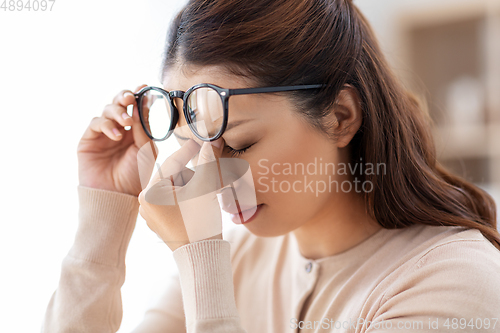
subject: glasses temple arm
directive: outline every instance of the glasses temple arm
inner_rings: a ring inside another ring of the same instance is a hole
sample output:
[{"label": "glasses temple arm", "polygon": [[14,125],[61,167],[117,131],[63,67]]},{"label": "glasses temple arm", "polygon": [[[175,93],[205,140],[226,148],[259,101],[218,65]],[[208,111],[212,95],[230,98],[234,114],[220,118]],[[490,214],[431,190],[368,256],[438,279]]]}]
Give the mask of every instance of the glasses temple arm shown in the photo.
[{"label": "glasses temple arm", "polygon": [[239,95],[248,94],[263,93],[278,92],[298,90],[311,89],[316,89],[320,88],[324,86],[323,84],[318,84],[314,85],[301,85],[291,86],[271,87],[253,88],[233,89],[229,89],[228,95]]}]

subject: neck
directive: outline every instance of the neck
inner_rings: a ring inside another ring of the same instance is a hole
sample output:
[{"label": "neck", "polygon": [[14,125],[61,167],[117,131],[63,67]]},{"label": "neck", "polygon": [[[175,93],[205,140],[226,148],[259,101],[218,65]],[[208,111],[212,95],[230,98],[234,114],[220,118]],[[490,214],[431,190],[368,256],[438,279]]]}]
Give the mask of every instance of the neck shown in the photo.
[{"label": "neck", "polygon": [[312,219],[300,227],[294,230],[293,233],[298,243],[300,252],[305,258],[312,259],[318,259],[341,253],[361,243],[382,228],[377,222],[368,215],[362,196],[352,193],[336,193],[333,204],[329,204]]}]

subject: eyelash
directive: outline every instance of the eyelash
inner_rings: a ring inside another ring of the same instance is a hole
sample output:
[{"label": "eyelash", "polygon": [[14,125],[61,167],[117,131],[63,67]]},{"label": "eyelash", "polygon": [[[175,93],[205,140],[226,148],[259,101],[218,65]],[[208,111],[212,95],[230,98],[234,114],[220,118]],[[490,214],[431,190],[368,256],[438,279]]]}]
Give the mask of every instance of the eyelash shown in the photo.
[{"label": "eyelash", "polygon": [[231,147],[227,145],[225,146],[228,148],[230,156],[232,157],[236,157],[240,156],[248,150],[253,144],[249,146],[242,149],[237,149],[239,150],[234,149]]}]

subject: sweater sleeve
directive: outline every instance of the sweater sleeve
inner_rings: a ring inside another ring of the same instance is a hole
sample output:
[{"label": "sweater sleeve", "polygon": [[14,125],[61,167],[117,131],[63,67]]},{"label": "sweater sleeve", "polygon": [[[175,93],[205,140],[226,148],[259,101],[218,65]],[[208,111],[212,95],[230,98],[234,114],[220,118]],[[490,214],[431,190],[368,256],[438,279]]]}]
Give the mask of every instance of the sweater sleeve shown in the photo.
[{"label": "sweater sleeve", "polygon": [[[132,333],[156,333],[167,332],[167,328],[171,328],[168,332],[186,332],[186,323],[179,274],[170,276],[165,289],[159,297],[156,303],[149,308],[145,313],[144,318]],[[194,271],[186,268],[193,258],[189,254],[197,251],[198,257],[213,256],[213,252],[204,253],[203,244],[197,244],[197,246],[191,246],[191,251],[186,252],[189,248],[179,249],[173,253],[177,261],[176,264],[182,268],[182,276],[185,281],[184,286],[184,290],[191,288],[188,284],[193,285],[193,278]],[[244,227],[225,231],[224,238],[229,243],[231,252],[230,259],[232,267],[234,253],[235,254],[241,246],[243,239],[249,234]],[[226,289],[223,293],[220,289],[215,295],[208,293],[208,298],[228,295],[228,304],[232,306],[233,302],[233,291]],[[215,273],[224,276],[225,281],[229,279],[229,269],[233,270],[227,263],[219,266]],[[188,291],[184,292],[186,296],[185,300],[188,305],[193,304],[192,295]],[[237,314],[232,307],[230,314],[230,321],[238,322]],[[188,315],[190,323],[192,323],[195,312],[189,311]],[[205,279],[209,276],[203,274],[199,274],[195,276]],[[232,279],[230,284],[221,287],[226,288],[231,287]],[[197,283],[204,284],[203,280],[198,280]],[[223,249],[228,250],[227,246],[225,243]],[[207,285],[214,280],[208,279]],[[227,252],[222,258],[227,258]],[[227,322],[222,322],[222,324],[227,324]],[[214,292],[218,289],[212,289]],[[197,267],[202,264],[198,263]]]},{"label": "sweater sleeve", "polygon": [[79,209],[78,216],[79,222],[73,245],[62,262],[59,283],[48,304],[42,326],[42,332],[46,333],[73,332],[115,332],[119,329],[122,318],[122,303],[120,289],[125,279],[125,256],[128,245],[135,226],[139,208],[137,197],[126,194],[81,186],[78,186]]},{"label": "sweater sleeve", "polygon": [[437,246],[425,254],[412,269],[395,282],[385,295],[376,314],[369,328],[366,324],[360,332],[372,333],[405,332],[500,332],[500,255],[497,249],[485,239],[478,240],[456,240]]},{"label": "sweater sleeve", "polygon": [[[119,329],[123,315],[120,289],[125,280],[125,254],[135,226],[139,208],[137,197],[121,193],[78,186],[79,210],[78,216],[79,222],[73,245],[62,262],[59,283],[48,304],[41,333],[80,332],[115,332]],[[223,240],[208,240],[188,244],[173,252],[180,274],[171,278],[164,293],[157,305],[145,312],[143,321],[132,331],[135,333],[149,333],[162,332],[175,333],[190,332],[220,332],[243,333],[235,305],[230,254],[230,242]],[[184,314],[180,303],[184,304]]]},{"label": "sweater sleeve", "polygon": [[235,301],[231,262],[230,257],[230,243],[226,240],[219,240],[211,239],[191,243],[180,247],[173,252],[174,258],[178,266],[186,324],[187,333],[206,333],[210,332],[225,333],[246,333],[241,324]]}]

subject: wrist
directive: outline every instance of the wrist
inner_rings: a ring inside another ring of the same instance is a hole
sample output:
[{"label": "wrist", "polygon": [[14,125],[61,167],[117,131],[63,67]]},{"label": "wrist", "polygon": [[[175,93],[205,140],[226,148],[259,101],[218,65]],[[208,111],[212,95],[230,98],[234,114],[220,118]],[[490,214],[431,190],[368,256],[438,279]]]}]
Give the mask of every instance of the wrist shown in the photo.
[{"label": "wrist", "polygon": [[218,239],[209,239],[207,240],[197,241],[178,248],[173,254],[175,260],[178,267],[187,326],[189,326],[197,320],[207,320],[219,318],[239,317],[235,304],[232,271],[230,257],[230,242]]},{"label": "wrist", "polygon": [[223,240],[223,236],[221,232],[220,234],[207,238],[197,241],[193,242],[185,241],[164,241],[171,250],[174,251],[181,247],[186,245],[191,244],[198,242],[209,240]]},{"label": "wrist", "polygon": [[69,253],[72,257],[100,264],[112,266],[118,266],[123,264],[126,250],[135,226],[138,212],[138,203],[136,198],[126,194],[81,186],[78,186],[79,208],[78,217],[79,221],[74,243]]}]

